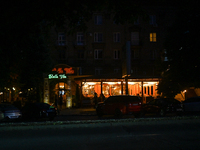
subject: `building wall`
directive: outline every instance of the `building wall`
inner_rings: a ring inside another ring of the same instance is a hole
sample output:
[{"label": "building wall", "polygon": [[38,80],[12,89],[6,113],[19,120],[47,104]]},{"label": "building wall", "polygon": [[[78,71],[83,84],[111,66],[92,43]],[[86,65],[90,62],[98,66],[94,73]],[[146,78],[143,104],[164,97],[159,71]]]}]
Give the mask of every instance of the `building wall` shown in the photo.
[{"label": "building wall", "polygon": [[[155,15],[157,21],[153,24],[150,24],[149,20],[145,20],[141,17],[139,17],[139,23],[132,25],[127,23],[123,25],[119,24],[120,25],[115,24],[112,19],[113,15],[105,15],[102,13],[94,13],[93,18],[88,23],[88,29],[84,33],[84,45],[76,45],[76,32],[72,35],[67,35],[67,27],[62,29],[53,28],[52,33],[53,44],[52,53],[53,58],[55,59],[57,63],[64,63],[74,67],[81,67],[81,73],[86,75],[91,74],[95,74],[95,69],[102,69],[100,74],[114,74],[114,69],[119,69],[119,76],[121,76],[122,71],[123,63],[125,59],[125,49],[126,41],[131,41],[131,32],[139,32],[139,45],[131,45],[131,71],[133,77],[149,77],[160,76],[157,73],[157,67],[156,63],[162,59],[162,55],[164,50],[163,45],[167,30],[173,21],[171,17],[173,13],[173,9],[167,6],[144,6],[143,8],[145,9],[148,15]],[[66,45],[61,46],[57,44],[58,36],[59,32],[63,32],[66,37]],[[95,32],[101,32],[103,35],[103,42],[94,42],[94,36]],[[102,59],[94,59],[94,49],[102,49],[103,53]],[[94,20],[96,15],[102,15],[102,25],[95,25]],[[113,32],[120,32],[120,42],[116,43],[113,40]],[[150,33],[156,33],[156,42],[150,42]],[[120,59],[114,59],[114,50],[120,50]],[[81,51],[84,53],[83,58],[78,58],[79,52]],[[134,56],[137,55],[138,57]]]}]

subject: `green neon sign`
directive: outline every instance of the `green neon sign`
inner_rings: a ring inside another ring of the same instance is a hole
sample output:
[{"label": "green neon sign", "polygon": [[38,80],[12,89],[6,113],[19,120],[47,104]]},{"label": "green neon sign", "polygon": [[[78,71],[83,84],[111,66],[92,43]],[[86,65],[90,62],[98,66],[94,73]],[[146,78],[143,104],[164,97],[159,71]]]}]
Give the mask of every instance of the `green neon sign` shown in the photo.
[{"label": "green neon sign", "polygon": [[55,75],[53,74],[49,74],[48,77],[50,79],[66,79],[68,77],[64,74],[58,74],[60,75],[56,74]]}]

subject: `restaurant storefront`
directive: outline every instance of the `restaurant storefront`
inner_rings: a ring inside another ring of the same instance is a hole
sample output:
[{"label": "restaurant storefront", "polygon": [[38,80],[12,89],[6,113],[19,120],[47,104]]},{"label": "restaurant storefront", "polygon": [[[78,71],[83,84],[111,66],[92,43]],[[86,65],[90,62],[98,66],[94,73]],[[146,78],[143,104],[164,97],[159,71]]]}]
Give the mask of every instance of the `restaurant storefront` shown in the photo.
[{"label": "restaurant storefront", "polygon": [[[107,97],[115,95],[126,95],[126,83],[124,79],[86,79],[81,82],[82,91],[83,96],[88,97],[93,97],[95,92],[96,92],[99,98],[102,93],[107,99]],[[155,97],[159,96],[156,91],[159,80],[157,79],[128,79],[128,93],[129,95],[140,96],[142,99],[143,97],[143,101],[145,104],[147,100],[148,101],[152,98],[157,98]]]},{"label": "restaurant storefront", "polygon": [[59,64],[54,67],[50,73],[44,75],[44,102],[47,103],[53,103],[59,105],[63,105],[67,108],[73,107],[72,106],[72,97],[74,89],[73,82],[72,84],[74,76],[77,76],[77,70],[78,68],[71,67],[67,65],[63,64]]},{"label": "restaurant storefront", "polygon": [[[126,91],[130,95],[140,96],[142,99],[144,104],[150,100],[159,96],[156,91],[159,80],[158,78],[133,79],[129,78],[126,83],[124,78],[120,78],[122,79],[110,78],[109,79],[103,78],[96,78],[93,76],[88,76],[86,77],[78,75],[78,68],[74,68],[67,65],[62,64],[54,67],[50,73],[45,76],[44,81],[44,102],[49,103],[54,103],[57,101],[59,105],[59,98],[62,97],[62,102],[65,107],[68,108],[72,107],[72,97],[76,95],[77,85],[78,85],[80,94],[82,97],[87,98],[93,99],[95,93],[97,93],[97,97],[101,97],[103,95],[104,98],[115,95],[126,95]],[[128,90],[126,90],[126,87],[128,87]]]}]

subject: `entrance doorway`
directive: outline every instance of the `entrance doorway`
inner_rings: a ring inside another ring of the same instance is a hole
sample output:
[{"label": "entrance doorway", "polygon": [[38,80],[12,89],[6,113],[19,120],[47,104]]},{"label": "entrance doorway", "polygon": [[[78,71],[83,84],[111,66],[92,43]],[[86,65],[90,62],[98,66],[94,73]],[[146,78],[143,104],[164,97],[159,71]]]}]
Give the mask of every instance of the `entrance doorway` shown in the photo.
[{"label": "entrance doorway", "polygon": [[55,82],[51,82],[50,85],[50,102],[55,104],[55,106],[61,109],[63,109],[71,107],[71,89],[70,85],[69,85],[67,80],[65,81]]}]

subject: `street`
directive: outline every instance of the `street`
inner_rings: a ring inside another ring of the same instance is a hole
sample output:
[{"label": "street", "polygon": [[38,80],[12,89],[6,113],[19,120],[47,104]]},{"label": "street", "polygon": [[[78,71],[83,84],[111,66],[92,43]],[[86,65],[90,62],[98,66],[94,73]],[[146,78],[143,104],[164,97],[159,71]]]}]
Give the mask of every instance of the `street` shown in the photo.
[{"label": "street", "polygon": [[87,123],[71,124],[39,125],[41,126],[34,125],[14,126],[10,127],[6,126],[0,127],[0,140],[1,150],[20,149],[20,150],[27,149],[31,150],[40,149],[88,149],[103,149],[107,150],[112,149],[130,149],[149,150],[153,149],[172,150],[180,150],[199,149],[200,133],[200,119],[191,119],[179,120],[167,119],[165,120],[151,120],[153,121],[146,120],[140,121],[134,120],[125,122],[119,121],[103,123],[99,122],[95,123]]}]

